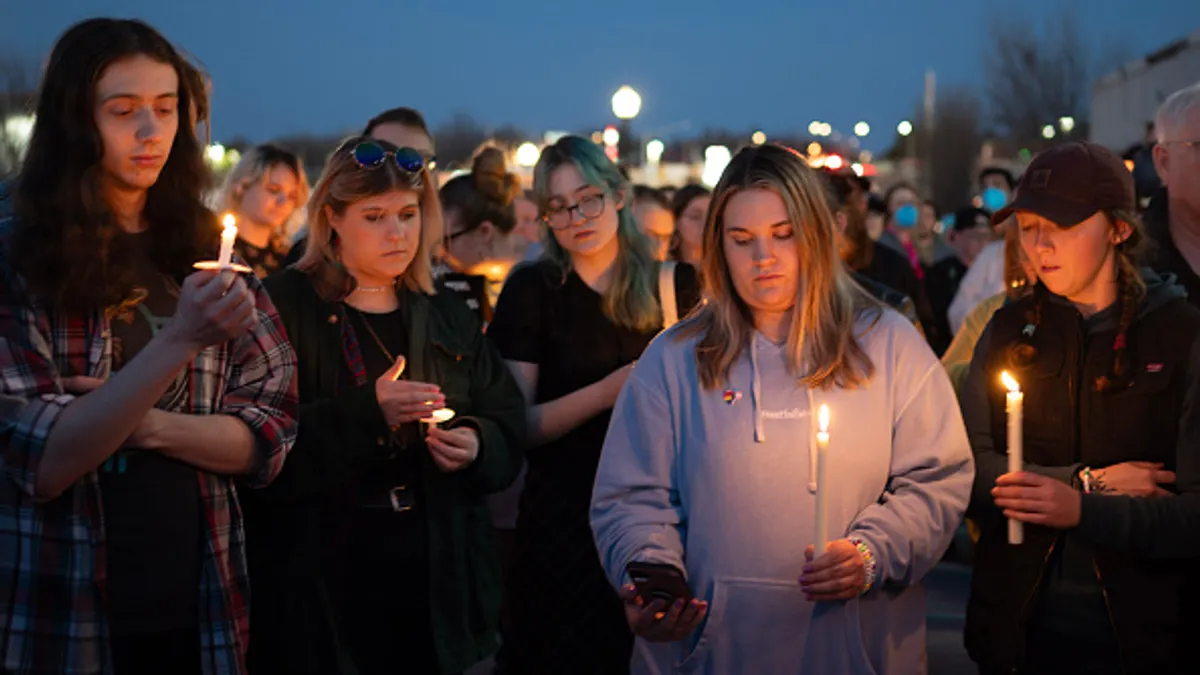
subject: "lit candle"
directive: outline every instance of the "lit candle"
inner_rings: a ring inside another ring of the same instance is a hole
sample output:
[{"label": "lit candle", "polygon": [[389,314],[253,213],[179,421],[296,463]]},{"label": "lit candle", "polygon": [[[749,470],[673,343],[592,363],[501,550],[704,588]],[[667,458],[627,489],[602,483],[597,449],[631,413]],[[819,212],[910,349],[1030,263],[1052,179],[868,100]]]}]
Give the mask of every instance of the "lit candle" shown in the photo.
[{"label": "lit candle", "polygon": [[218,267],[222,269],[231,267],[233,248],[237,238],[238,230],[235,217],[230,213],[226,213],[222,220],[224,228],[222,232],[220,249],[218,259]]},{"label": "lit candle", "polygon": [[828,431],[830,416],[828,405],[821,404],[818,415],[819,429],[817,434],[816,507],[816,524],[815,557],[819,557],[824,554],[828,541],[827,510],[827,494],[828,488],[826,476],[828,469],[828,450],[830,438]]},{"label": "lit candle", "polygon": [[[1013,473],[1021,471],[1023,467],[1023,447],[1022,443],[1023,427],[1022,417],[1023,407],[1023,394],[1020,390],[1019,383],[1005,370],[1001,375],[1001,379],[1007,391],[1006,395],[1008,472]],[[1009,543],[1014,545],[1023,543],[1023,523],[1014,519],[1008,519],[1008,537]]]},{"label": "lit candle", "polygon": [[446,422],[453,418],[456,414],[454,410],[447,408],[442,408],[433,411],[430,417],[422,420],[427,426],[429,428],[435,427],[442,423]]}]

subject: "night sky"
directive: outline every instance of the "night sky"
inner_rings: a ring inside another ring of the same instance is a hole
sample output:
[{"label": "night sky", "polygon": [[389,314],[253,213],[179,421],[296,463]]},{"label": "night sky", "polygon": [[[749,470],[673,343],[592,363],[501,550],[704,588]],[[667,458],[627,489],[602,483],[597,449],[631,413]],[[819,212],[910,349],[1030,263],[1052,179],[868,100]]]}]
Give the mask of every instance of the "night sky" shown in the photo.
[{"label": "night sky", "polygon": [[[595,127],[611,120],[609,98],[618,86],[628,82],[642,93],[645,104],[636,124],[644,133],[668,138],[712,128],[800,132],[816,117],[847,133],[860,118],[873,125],[869,148],[887,146],[897,121],[910,115],[919,101],[925,69],[936,69],[940,86],[979,82],[988,23],[1001,11],[1038,17],[1059,12],[1060,3],[1041,0],[862,0],[858,2],[665,0],[619,0],[580,2],[573,0],[107,0],[0,0],[0,50],[41,62],[59,34],[74,20],[99,15],[142,17],[201,60],[214,77],[214,139],[244,135],[254,142],[300,132],[335,133],[358,127],[375,112],[400,104],[421,108],[435,126],[460,111],[486,124],[511,123],[530,131]],[[1096,51],[1117,42],[1125,59],[1141,56],[1200,28],[1200,1],[1185,0],[1061,0],[1081,8],[1082,24]]]}]

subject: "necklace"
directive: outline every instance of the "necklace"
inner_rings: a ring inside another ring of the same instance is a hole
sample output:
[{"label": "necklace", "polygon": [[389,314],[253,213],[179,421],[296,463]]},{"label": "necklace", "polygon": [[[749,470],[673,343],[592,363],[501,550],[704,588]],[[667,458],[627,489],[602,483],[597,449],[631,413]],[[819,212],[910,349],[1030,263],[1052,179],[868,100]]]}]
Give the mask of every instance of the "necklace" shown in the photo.
[{"label": "necklace", "polygon": [[353,292],[361,292],[370,293],[383,292],[394,288],[390,286],[356,286]]},{"label": "necklace", "polygon": [[386,347],[381,339],[371,325],[365,313],[348,304],[346,306],[354,311],[361,319],[368,332],[377,346],[387,358],[389,363],[395,363],[396,359]]}]

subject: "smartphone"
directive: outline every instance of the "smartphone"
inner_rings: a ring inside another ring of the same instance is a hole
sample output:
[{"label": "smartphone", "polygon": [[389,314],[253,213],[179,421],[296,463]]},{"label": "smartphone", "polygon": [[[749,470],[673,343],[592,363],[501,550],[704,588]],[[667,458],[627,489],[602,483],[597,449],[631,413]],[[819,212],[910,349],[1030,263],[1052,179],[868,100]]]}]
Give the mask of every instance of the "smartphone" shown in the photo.
[{"label": "smartphone", "polygon": [[677,598],[689,603],[694,597],[681,571],[673,565],[635,561],[627,564],[627,571],[638,593],[647,604],[657,599],[670,606]]}]

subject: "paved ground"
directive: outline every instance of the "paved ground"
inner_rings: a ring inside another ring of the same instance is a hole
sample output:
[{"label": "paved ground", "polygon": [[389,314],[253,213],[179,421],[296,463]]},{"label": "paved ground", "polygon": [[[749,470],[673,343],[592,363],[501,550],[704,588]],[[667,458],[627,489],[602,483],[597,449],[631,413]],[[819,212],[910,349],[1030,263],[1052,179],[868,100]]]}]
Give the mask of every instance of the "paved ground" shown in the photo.
[{"label": "paved ground", "polygon": [[[974,675],[978,672],[967,656],[962,644],[965,606],[969,592],[970,572],[968,567],[954,563],[942,563],[926,579],[928,598],[928,634],[927,638],[930,675]],[[484,662],[467,672],[467,675],[491,675],[491,662]]]}]

